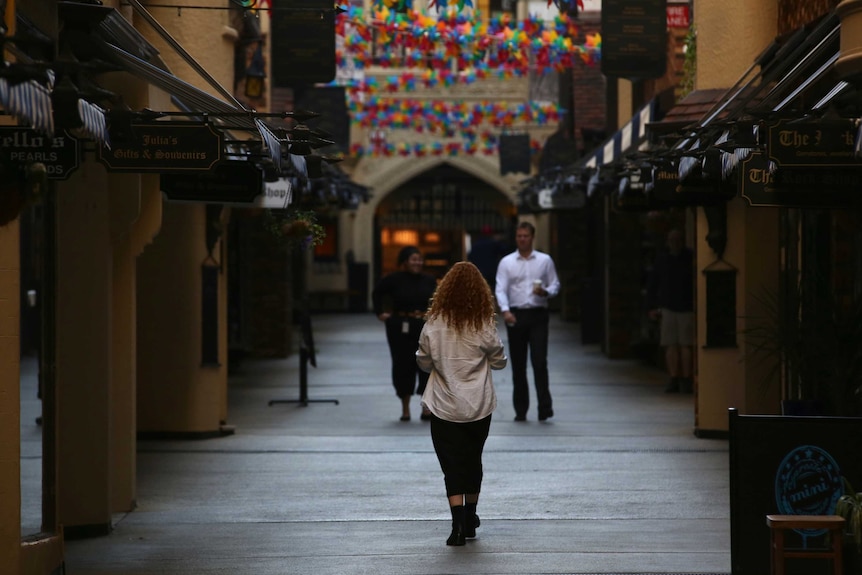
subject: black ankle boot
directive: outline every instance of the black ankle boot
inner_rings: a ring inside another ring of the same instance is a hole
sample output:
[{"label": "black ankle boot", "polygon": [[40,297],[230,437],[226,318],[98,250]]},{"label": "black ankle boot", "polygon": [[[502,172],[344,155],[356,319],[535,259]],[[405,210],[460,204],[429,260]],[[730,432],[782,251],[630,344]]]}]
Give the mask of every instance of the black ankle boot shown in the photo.
[{"label": "black ankle boot", "polygon": [[461,546],[465,545],[465,509],[463,505],[450,507],[452,518],[452,531],[446,543],[450,546]]},{"label": "black ankle boot", "polygon": [[465,506],[465,522],[464,533],[466,538],[472,538],[476,537],[476,528],[480,526],[480,521],[478,516],[476,513],[476,503],[467,503]]}]

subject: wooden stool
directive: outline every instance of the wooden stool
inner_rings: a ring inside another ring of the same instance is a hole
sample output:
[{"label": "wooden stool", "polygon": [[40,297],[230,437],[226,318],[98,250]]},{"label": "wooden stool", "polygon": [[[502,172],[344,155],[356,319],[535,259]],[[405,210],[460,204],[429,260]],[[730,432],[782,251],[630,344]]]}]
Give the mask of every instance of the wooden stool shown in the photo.
[{"label": "wooden stool", "polygon": [[[833,568],[832,575],[842,575],[842,557],[843,533],[845,521],[843,517],[835,515],[766,515],[766,522],[771,532],[771,568],[772,575],[785,575],[785,558],[831,559]],[[830,534],[831,548],[805,549],[796,548],[790,549],[785,549],[785,530],[821,530],[827,529]]]}]

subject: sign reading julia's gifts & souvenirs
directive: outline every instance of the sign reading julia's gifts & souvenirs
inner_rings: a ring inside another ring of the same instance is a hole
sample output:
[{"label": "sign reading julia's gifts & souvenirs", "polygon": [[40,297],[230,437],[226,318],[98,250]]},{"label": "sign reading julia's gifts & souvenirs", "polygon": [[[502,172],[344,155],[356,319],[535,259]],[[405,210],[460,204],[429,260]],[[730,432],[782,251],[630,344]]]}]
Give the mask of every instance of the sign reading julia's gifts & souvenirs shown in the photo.
[{"label": "sign reading julia's gifts & souvenirs", "polygon": [[111,147],[103,146],[98,149],[98,159],[107,167],[108,171],[145,172],[165,173],[210,170],[222,159],[223,141],[222,135],[206,123],[155,122],[151,123],[131,123],[129,132],[122,141],[112,138]]}]

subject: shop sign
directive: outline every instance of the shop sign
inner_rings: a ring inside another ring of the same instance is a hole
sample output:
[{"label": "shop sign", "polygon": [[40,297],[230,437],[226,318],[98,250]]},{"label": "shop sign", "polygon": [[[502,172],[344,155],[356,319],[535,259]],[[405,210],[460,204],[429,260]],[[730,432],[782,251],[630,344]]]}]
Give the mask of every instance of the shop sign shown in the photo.
[{"label": "shop sign", "polygon": [[680,28],[689,29],[691,22],[689,3],[675,3],[671,1],[668,3],[667,10],[667,28]]},{"label": "shop sign", "polygon": [[498,145],[500,168],[500,175],[505,175],[509,173],[530,173],[531,166],[530,159],[530,139],[528,134],[515,133],[509,134],[504,133],[500,136]]},{"label": "shop sign", "polygon": [[12,127],[0,127],[0,161],[8,165],[22,168],[31,163],[41,163],[45,165],[48,179],[65,180],[79,165],[79,147],[77,139],[65,133],[48,137],[30,128]]},{"label": "shop sign", "polygon": [[586,194],[582,189],[569,186],[565,186],[561,189],[558,189],[552,198],[552,207],[557,210],[578,209],[583,208],[586,204]]},{"label": "shop sign", "polygon": [[254,206],[263,208],[274,209],[287,209],[292,202],[292,184],[288,178],[281,178],[275,182],[265,182],[262,194],[257,197],[254,202]]},{"label": "shop sign", "polygon": [[[770,533],[763,525],[765,515],[769,513],[811,515],[832,514],[837,500],[843,493],[844,482],[856,486],[862,484],[862,460],[859,456],[862,444],[862,417],[846,417],[741,415],[736,408],[729,410],[729,452],[730,534],[731,566],[733,575],[758,575],[770,572]],[[807,530],[797,536],[813,548],[820,548],[826,535],[825,531]]]},{"label": "shop sign", "polygon": [[602,39],[601,69],[603,74],[610,77],[642,78],[657,78],[665,75],[667,55],[667,0],[642,0],[636,3],[629,0],[603,0],[601,15]]},{"label": "shop sign", "polygon": [[677,196],[680,190],[678,172],[675,167],[671,168],[657,167],[652,171],[652,179],[653,185],[651,190],[651,194],[655,200],[672,205],[677,202]]},{"label": "shop sign", "polygon": [[241,161],[233,161],[220,164],[207,172],[164,174],[160,176],[160,188],[169,201],[184,202],[229,204],[240,204],[252,207],[263,192],[263,172],[251,162]]},{"label": "shop sign", "polygon": [[849,168],[839,169],[821,169],[817,168],[795,169],[770,169],[768,157],[762,152],[755,152],[740,163],[739,176],[740,195],[752,206],[817,207],[823,208],[840,207],[862,202],[862,196],[859,192],[862,187],[862,170]]},{"label": "shop sign", "polygon": [[612,206],[615,211],[624,212],[644,212],[655,208],[648,194],[642,189],[630,189],[623,192],[612,196]]},{"label": "shop sign", "polygon": [[271,59],[273,83],[276,87],[293,87],[300,85],[331,82],[336,77],[336,41],[334,4],[327,0],[273,0],[270,14],[272,30],[269,36],[272,42],[272,54],[278,56]]},{"label": "shop sign", "polygon": [[545,188],[539,191],[537,195],[538,204],[540,208],[549,210],[553,209],[557,210],[578,209],[586,206],[586,195],[583,190],[570,185],[562,184],[554,188]]},{"label": "shop sign", "polygon": [[651,191],[651,195],[654,205],[658,207],[703,206],[714,205],[728,200],[733,195],[726,192],[725,187],[717,182],[706,180],[694,182],[680,182],[677,167],[658,167],[653,170],[653,187]]},{"label": "shop sign", "polygon": [[767,147],[769,158],[779,167],[818,167],[855,166],[862,167],[862,163],[854,155],[854,145],[856,134],[855,120],[847,120],[841,119],[798,122],[783,120],[768,126]]},{"label": "shop sign", "polygon": [[222,135],[214,130],[210,124],[202,123],[160,122],[156,123],[131,123],[131,137],[122,142],[113,142],[111,148],[103,146],[98,149],[98,158],[110,171],[166,173],[209,170],[221,160],[223,147]]}]

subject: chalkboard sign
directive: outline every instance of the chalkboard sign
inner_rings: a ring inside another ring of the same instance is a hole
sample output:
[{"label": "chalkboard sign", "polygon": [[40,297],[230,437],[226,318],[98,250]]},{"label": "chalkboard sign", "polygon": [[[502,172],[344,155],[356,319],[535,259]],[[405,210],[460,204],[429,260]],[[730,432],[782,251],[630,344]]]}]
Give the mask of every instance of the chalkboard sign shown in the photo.
[{"label": "chalkboard sign", "polygon": [[273,84],[277,87],[291,87],[298,84],[329,83],[335,78],[336,70],[335,16],[334,5],[330,0],[272,0],[271,16],[272,57],[271,61]]},{"label": "chalkboard sign", "polygon": [[251,204],[263,191],[263,172],[252,163],[245,161],[230,161],[217,165],[209,171],[180,174],[160,174],[160,188],[169,201],[188,202],[203,202],[223,204]]},{"label": "chalkboard sign", "polygon": [[508,173],[524,173],[529,174],[531,170],[530,165],[530,140],[528,134],[501,134],[499,141],[500,174],[505,175]]},{"label": "chalkboard sign", "polygon": [[667,48],[667,0],[642,0],[635,2],[628,0],[603,0],[601,15],[602,55],[601,69],[604,75],[637,79],[662,77],[666,71]]},{"label": "chalkboard sign", "polygon": [[[816,515],[834,513],[835,503],[842,493],[842,478],[846,478],[858,491],[862,485],[862,418],[740,415],[735,408],[729,411],[731,560],[733,575],[760,575],[770,572],[770,535],[764,519],[767,514]],[[788,547],[822,546],[825,532],[807,531],[794,532],[792,541],[788,540]]]},{"label": "chalkboard sign", "polygon": [[726,269],[722,270],[704,270],[706,281],[706,347],[710,348],[721,347],[733,347],[737,346],[736,333],[736,277],[737,273],[735,269]]},{"label": "chalkboard sign", "polygon": [[322,86],[320,87],[299,87],[294,89],[294,109],[311,111],[320,114],[319,117],[311,119],[306,122],[310,128],[321,130],[329,136],[324,138],[334,141],[334,144],[321,148],[321,152],[325,154],[332,154],[349,151],[350,143],[350,119],[348,113],[344,87],[334,86]]}]

